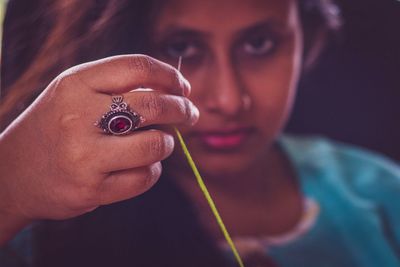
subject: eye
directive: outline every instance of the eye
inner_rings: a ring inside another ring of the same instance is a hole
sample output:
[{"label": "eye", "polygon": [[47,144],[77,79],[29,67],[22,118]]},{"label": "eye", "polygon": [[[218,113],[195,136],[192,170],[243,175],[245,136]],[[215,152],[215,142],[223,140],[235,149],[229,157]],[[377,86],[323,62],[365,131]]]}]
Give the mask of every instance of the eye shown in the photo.
[{"label": "eye", "polygon": [[242,49],[244,53],[251,55],[261,56],[262,55],[266,55],[270,53],[275,49],[276,43],[275,39],[269,36],[266,36],[262,35],[260,36],[256,36],[244,41],[242,45]]},{"label": "eye", "polygon": [[182,57],[183,59],[187,59],[195,57],[200,54],[200,49],[198,45],[191,41],[181,40],[183,41],[178,41],[167,43],[165,46],[165,53],[166,53],[168,57],[177,58]]}]

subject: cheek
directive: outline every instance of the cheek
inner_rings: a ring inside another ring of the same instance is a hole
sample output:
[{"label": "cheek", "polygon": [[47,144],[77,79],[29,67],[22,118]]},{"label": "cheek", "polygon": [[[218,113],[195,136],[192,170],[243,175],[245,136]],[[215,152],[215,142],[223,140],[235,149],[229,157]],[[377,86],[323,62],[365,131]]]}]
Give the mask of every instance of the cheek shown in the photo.
[{"label": "cheek", "polygon": [[297,49],[294,44],[283,50],[272,59],[258,67],[256,71],[253,68],[253,72],[247,72],[247,78],[245,82],[247,90],[254,101],[255,115],[259,117],[259,119],[268,119],[268,121],[275,121],[275,123],[280,125],[285,123],[292,106],[299,77],[300,67],[299,53],[301,53],[299,49]]},{"label": "cheek", "polygon": [[189,99],[197,106],[201,109],[205,104],[209,95],[215,93],[213,89],[213,84],[214,78],[212,68],[210,65],[204,64],[200,64],[194,68],[195,67],[186,67],[186,69],[184,65],[182,72],[185,78],[190,82],[192,89]]},{"label": "cheek", "polygon": [[293,63],[292,65],[290,61],[291,60],[283,59],[271,68],[270,66],[266,71],[254,75],[252,80],[247,83],[248,84],[247,88],[253,99],[258,102],[262,105],[264,102],[264,106],[282,107],[286,106],[282,103],[285,103],[292,98],[293,94],[294,94],[297,82],[297,75],[295,75]]}]

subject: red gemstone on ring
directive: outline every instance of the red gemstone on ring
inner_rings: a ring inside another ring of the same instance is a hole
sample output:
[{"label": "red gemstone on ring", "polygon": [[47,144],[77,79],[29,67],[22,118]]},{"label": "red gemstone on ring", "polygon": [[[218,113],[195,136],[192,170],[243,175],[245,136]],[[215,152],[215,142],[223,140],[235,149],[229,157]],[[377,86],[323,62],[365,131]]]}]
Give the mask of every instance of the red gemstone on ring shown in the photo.
[{"label": "red gemstone on ring", "polygon": [[112,118],[109,122],[109,130],[114,134],[123,134],[131,130],[133,122],[132,121],[132,120],[124,116],[119,116]]}]

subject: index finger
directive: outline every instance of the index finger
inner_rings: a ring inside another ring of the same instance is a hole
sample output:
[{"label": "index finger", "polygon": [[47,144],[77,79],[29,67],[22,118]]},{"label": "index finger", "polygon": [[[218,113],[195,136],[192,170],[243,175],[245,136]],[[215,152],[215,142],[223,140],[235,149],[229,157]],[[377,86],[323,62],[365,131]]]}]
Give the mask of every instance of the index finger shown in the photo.
[{"label": "index finger", "polygon": [[64,75],[75,77],[82,83],[93,90],[97,92],[109,94],[121,94],[141,87],[150,88],[172,94],[188,96],[190,92],[190,84],[177,69],[165,63],[146,55],[134,54],[136,55],[123,55],[110,57],[82,64],[74,67],[66,71]]}]

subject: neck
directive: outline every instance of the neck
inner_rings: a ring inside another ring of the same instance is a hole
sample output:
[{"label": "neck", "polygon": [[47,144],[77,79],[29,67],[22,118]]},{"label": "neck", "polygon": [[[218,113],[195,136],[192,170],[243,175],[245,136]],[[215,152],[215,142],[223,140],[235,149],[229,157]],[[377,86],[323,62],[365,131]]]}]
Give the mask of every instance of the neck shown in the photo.
[{"label": "neck", "polygon": [[[278,146],[276,145],[264,152],[264,154],[259,156],[257,161],[255,161],[246,168],[238,172],[232,173],[205,173],[200,171],[210,192],[218,192],[219,195],[231,196],[235,198],[239,196],[271,196],[271,198],[280,193],[282,188],[286,187],[290,184],[295,185],[294,173],[288,161]],[[198,186],[191,169],[187,166],[182,168],[182,165],[178,168],[172,164],[172,168],[165,170],[175,181],[179,185],[186,191],[190,191],[197,190]]]},{"label": "neck", "polygon": [[[280,234],[292,229],[301,217],[302,207],[302,197],[290,164],[278,146],[274,146],[249,167],[239,172],[232,174],[203,174],[207,187],[227,225],[231,229],[232,234],[271,235]],[[197,208],[203,223],[217,236],[219,231],[212,217],[207,203],[190,169],[188,168],[175,173],[167,170],[168,176],[178,184],[193,202]],[[179,168],[171,168],[176,170]]]}]

